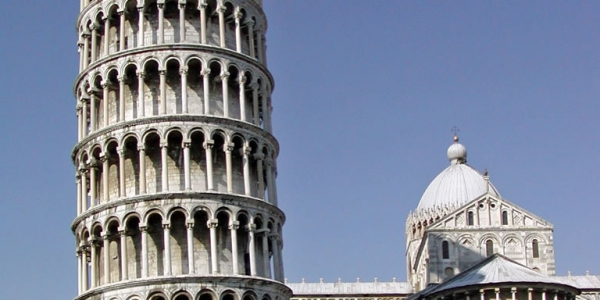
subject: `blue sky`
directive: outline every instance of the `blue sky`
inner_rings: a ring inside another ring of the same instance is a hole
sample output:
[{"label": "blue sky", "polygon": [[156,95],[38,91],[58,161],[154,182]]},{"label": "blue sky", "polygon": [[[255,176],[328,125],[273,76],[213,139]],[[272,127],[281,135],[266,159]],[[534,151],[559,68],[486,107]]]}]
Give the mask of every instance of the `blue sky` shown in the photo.
[{"label": "blue sky", "polygon": [[[405,216],[414,209],[428,184],[448,163],[445,152],[452,140],[451,127],[459,126],[461,141],[469,150],[468,162],[478,170],[488,169],[493,182],[505,198],[554,223],[557,274],[600,274],[599,196],[600,132],[600,1],[356,1],[352,0],[304,1],[263,0],[270,27],[267,35],[268,65],[275,78],[273,124],[280,145],[278,188],[280,205],[288,217],[284,230],[284,259],[286,276],[291,280],[356,281],[405,279]],[[75,27],[78,5],[76,1],[38,1],[25,5],[22,1],[5,0],[0,15],[0,54],[3,59],[0,75],[0,150],[0,189],[4,198],[1,212],[0,299],[39,299],[42,292],[47,299],[69,299],[76,295],[75,242],[69,226],[75,215],[75,177],[70,155],[76,136],[75,100],[71,92],[78,62]]]}]

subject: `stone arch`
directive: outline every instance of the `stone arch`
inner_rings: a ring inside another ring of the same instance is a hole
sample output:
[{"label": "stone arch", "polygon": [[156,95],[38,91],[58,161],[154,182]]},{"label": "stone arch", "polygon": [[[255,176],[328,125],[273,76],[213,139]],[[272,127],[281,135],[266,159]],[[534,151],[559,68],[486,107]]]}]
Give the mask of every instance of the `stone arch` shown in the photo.
[{"label": "stone arch", "polygon": [[222,116],[224,115],[223,98],[223,94],[222,85],[217,83],[221,80],[220,78],[225,68],[225,64],[218,59],[215,58],[208,61],[206,71],[208,71],[208,86],[202,86],[208,90],[209,99],[204,99],[204,101],[209,101],[209,110],[204,112],[205,115],[215,115]]},{"label": "stone arch", "polygon": [[225,151],[228,145],[227,135],[224,131],[220,130],[216,130],[211,133],[211,138],[213,142],[212,156],[213,172],[213,187],[215,191],[222,192],[227,192],[227,182],[226,153]]},{"label": "stone arch", "polygon": [[169,239],[171,266],[172,274],[188,274],[189,272],[187,238],[187,212],[182,207],[176,207],[169,213],[168,217],[169,217],[168,221],[170,228],[169,235],[170,233]]},{"label": "stone arch", "polygon": [[259,299],[255,292],[253,291],[247,291],[243,294],[242,299],[243,300],[257,300]]},{"label": "stone arch", "polygon": [[186,291],[185,290],[181,290],[176,292],[172,295],[171,299],[176,300],[192,300],[192,296]]},{"label": "stone arch", "polygon": [[155,130],[146,132],[143,136],[143,147],[145,151],[144,161],[146,184],[146,191],[149,193],[155,193],[165,191],[166,185],[163,181],[162,170],[163,169],[162,162],[162,152],[161,145],[165,140],[159,132]]},{"label": "stone arch", "polygon": [[195,298],[195,300],[217,300],[218,297],[214,291],[210,289],[204,288],[198,292]]},{"label": "stone arch", "polygon": [[157,291],[150,293],[147,299],[148,300],[165,300],[169,299],[163,291],[161,290],[162,291]]},{"label": "stone arch", "polygon": [[225,289],[227,290],[222,291],[220,296],[219,299],[222,300],[238,300],[239,298],[238,294],[234,291],[230,289]]},{"label": "stone arch", "polygon": [[190,216],[193,220],[194,225],[193,230],[194,266],[196,273],[201,274],[210,274],[211,268],[210,269],[211,261],[211,244],[210,235],[208,227],[208,223],[212,218],[211,210],[207,207],[201,206],[197,206],[192,211]]}]

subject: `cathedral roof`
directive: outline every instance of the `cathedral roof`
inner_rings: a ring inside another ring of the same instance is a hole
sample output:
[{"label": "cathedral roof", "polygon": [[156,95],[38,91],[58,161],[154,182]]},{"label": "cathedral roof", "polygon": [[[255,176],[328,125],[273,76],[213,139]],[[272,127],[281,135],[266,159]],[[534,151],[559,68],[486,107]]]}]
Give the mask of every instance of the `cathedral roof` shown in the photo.
[{"label": "cathedral roof", "polygon": [[449,148],[447,152],[448,159],[450,160],[450,165],[439,174],[429,185],[425,191],[419,203],[417,210],[429,209],[439,207],[457,207],[487,192],[497,197],[501,197],[499,193],[493,185],[486,178],[473,168],[467,164],[467,152],[465,147],[459,143],[459,139],[455,135],[454,142]]},{"label": "cathedral roof", "polygon": [[487,285],[497,285],[523,283],[527,283],[544,284],[563,287],[569,289],[576,290],[576,288],[557,279],[543,275],[500,254],[494,254],[467,269],[455,276],[440,284],[430,286],[422,291],[410,297],[412,299],[425,297],[442,292],[459,289],[468,289],[471,287],[475,289]]}]

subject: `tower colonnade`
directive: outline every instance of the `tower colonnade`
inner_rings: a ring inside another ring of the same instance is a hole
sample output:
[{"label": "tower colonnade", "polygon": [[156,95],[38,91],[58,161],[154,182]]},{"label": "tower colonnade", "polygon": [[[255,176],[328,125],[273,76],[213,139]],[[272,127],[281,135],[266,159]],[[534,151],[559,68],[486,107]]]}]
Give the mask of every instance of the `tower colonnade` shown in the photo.
[{"label": "tower colonnade", "polygon": [[266,31],[266,21],[259,1],[227,0],[130,0],[90,1],[82,0],[78,31],[78,51],[80,55],[80,71],[97,61],[122,51],[143,47],[177,43],[199,44],[218,47],[246,55],[265,64],[264,32]]},{"label": "tower colonnade", "polygon": [[[77,228],[78,285],[80,294],[101,287],[130,280],[178,275],[194,276],[210,274],[216,276],[225,275],[243,275],[260,277],[282,281],[284,276],[281,255],[282,241],[280,236],[281,223],[271,215],[268,206],[263,205],[252,211],[238,209],[234,206],[224,205],[219,207],[198,199],[201,204],[180,200],[174,205],[151,209],[141,212],[137,210],[119,210],[113,214],[107,214],[105,209],[80,216],[83,225]],[[163,200],[150,199],[150,203],[159,204]]]},{"label": "tower colonnade", "polygon": [[157,300],[289,300],[292,291],[285,285],[282,259],[284,214],[278,207],[276,178],[279,144],[273,135],[271,122],[273,79],[266,66],[264,36],[267,26],[261,0],[81,0],[77,24],[80,71],[74,83],[78,130],[77,141],[71,155],[76,171],[76,216],[71,227],[75,236],[78,273],[78,300],[106,299]]},{"label": "tower colonnade", "polygon": [[207,115],[240,120],[271,132],[271,88],[269,74],[259,65],[247,63],[235,57],[223,59],[215,55],[201,55],[191,47],[173,54],[168,52],[160,53],[135,52],[127,60],[116,58],[90,68],[78,78],[75,87],[77,97],[78,137],[80,141],[92,133],[108,126],[126,121],[161,115],[176,114]]},{"label": "tower colonnade", "polygon": [[171,118],[171,127],[167,127],[166,132],[160,132],[143,125],[125,124],[127,130],[116,130],[91,136],[76,149],[78,157],[74,158],[77,169],[76,175],[78,202],[76,213],[80,214],[99,205],[136,196],[187,191],[236,194],[277,205],[275,151],[276,143],[273,137],[269,137],[262,142],[259,134],[247,134],[242,131],[223,127],[216,129],[206,125],[188,125],[186,121],[174,122],[177,118]]}]

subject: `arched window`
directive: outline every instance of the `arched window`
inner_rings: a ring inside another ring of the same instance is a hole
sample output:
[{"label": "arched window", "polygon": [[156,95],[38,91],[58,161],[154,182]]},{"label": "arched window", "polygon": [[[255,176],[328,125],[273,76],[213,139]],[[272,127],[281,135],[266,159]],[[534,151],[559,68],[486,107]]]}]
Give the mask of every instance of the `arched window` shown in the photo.
[{"label": "arched window", "polygon": [[486,241],[486,255],[489,256],[493,255],[494,254],[493,245],[493,241],[490,239]]},{"label": "arched window", "polygon": [[502,225],[508,225],[508,213],[507,211],[503,211],[502,214]]},{"label": "arched window", "polygon": [[467,223],[468,221],[467,225],[472,226],[470,225],[474,225],[474,219],[473,212],[469,211],[468,214],[468,218]]},{"label": "arched window", "polygon": [[449,243],[447,241],[443,241],[442,244],[442,253],[443,259],[449,259]]},{"label": "arched window", "polygon": [[539,258],[539,248],[538,241],[537,239],[533,239],[532,244],[532,252],[533,258]]}]

